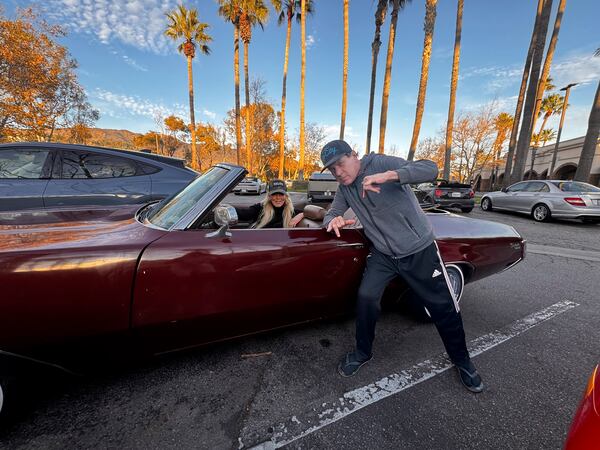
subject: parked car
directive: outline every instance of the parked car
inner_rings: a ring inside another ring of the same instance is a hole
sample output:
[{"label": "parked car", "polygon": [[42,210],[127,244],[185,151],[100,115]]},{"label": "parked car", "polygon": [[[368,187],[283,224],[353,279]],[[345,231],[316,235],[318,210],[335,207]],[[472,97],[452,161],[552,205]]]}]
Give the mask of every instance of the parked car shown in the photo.
[{"label": "parked car", "polygon": [[599,448],[600,444],[600,366],[597,365],[594,370],[589,380],[582,399],[576,412],[569,431],[567,437],[564,448],[566,450],[586,450]]},{"label": "parked car", "polygon": [[559,180],[533,180],[531,181],[521,181],[501,190],[484,194],[481,199],[481,207],[485,212],[493,209],[511,211],[527,214],[540,223],[552,218],[579,219],[585,222],[593,222],[600,223],[600,188],[583,182]]},{"label": "parked car", "polygon": [[138,204],[166,197],[182,189],[199,174],[185,166],[183,160],[149,153],[78,145],[51,143],[11,143],[0,145],[0,211],[47,207],[83,205]]},{"label": "parked car", "polygon": [[424,202],[435,204],[444,209],[453,208],[459,208],[463,213],[468,213],[472,211],[474,207],[474,192],[471,185],[454,182],[449,182],[446,180],[437,180],[436,182],[430,183],[421,183],[416,188],[424,194]]},{"label": "parked car", "polygon": [[[102,363],[128,361],[134,356],[159,354],[352,311],[368,252],[368,241],[360,227],[343,229],[339,238],[320,227],[324,209],[308,204],[303,222],[293,229],[252,229],[237,223],[235,207],[220,203],[247,172],[241,167],[221,163],[208,170],[175,196],[142,206],[133,205],[67,209],[24,210],[0,213],[0,368],[0,390],[6,398],[12,396],[9,383],[24,374],[38,377],[40,368],[85,373]],[[464,285],[513,267],[525,256],[525,241],[512,227],[498,223],[467,218],[443,212],[428,214],[456,293],[460,296]],[[397,299],[404,288],[398,281],[387,294]],[[302,289],[289,289],[300,281]]]},{"label": "parked car", "polygon": [[308,183],[307,194],[309,202],[332,202],[338,187],[338,183],[335,177],[330,172],[313,172],[310,177]]},{"label": "parked car", "polygon": [[234,194],[238,195],[241,194],[252,194],[259,195],[266,192],[266,182],[262,181],[257,177],[245,177],[233,190]]}]

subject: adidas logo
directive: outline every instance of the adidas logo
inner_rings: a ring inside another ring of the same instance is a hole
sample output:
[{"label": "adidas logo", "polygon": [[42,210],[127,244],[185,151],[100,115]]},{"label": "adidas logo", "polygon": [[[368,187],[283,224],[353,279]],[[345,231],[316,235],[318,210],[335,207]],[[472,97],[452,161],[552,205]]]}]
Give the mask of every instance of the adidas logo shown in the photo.
[{"label": "adidas logo", "polygon": [[432,275],[432,278],[434,278],[442,274],[441,273],[441,272],[436,269],[435,269]]}]

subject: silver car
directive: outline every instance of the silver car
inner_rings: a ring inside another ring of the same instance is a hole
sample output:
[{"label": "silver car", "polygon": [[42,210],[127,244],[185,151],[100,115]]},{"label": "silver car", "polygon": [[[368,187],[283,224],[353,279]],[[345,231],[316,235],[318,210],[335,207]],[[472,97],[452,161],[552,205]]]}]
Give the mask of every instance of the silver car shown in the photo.
[{"label": "silver car", "polygon": [[584,182],[559,180],[533,180],[529,181],[521,181],[499,191],[484,194],[481,199],[481,207],[485,212],[494,209],[512,211],[531,215],[533,219],[539,222],[547,221],[552,218],[579,219],[585,222],[591,222],[600,223],[600,188]]},{"label": "silver car", "polygon": [[233,191],[236,195],[241,194],[254,194],[259,195],[266,192],[266,183],[257,177],[246,177],[236,186],[234,187]]}]

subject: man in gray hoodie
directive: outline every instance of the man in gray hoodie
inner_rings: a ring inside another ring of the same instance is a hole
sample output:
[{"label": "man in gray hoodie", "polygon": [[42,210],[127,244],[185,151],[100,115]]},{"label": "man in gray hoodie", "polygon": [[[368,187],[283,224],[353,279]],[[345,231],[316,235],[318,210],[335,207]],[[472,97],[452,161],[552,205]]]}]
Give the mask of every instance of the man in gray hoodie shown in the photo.
[{"label": "man in gray hoodie", "polygon": [[401,276],[422,302],[432,318],[450,358],[457,368],[461,380],[467,389],[473,392],[480,392],[484,389],[482,381],[469,357],[459,306],[435,241],[432,228],[409,185],[435,180],[439,172],[435,162],[424,160],[413,162],[387,155],[369,154],[359,160],[357,155],[345,141],[335,140],[325,145],[321,152],[321,159],[324,166],[332,172],[340,184],[331,207],[324,218],[323,227],[340,237],[340,229],[353,224],[355,220],[346,220],[342,217],[348,208],[352,209],[360,221],[371,246],[357,298],[356,349],[344,356],[337,369],[342,376],[352,376],[372,358],[372,350],[376,323],[379,317],[381,297],[388,283],[397,276]]}]

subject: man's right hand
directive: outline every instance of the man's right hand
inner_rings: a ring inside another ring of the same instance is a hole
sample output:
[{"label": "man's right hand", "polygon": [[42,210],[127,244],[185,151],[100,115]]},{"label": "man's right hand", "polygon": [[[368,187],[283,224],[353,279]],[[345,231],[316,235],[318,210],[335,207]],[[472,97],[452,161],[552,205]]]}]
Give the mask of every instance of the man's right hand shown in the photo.
[{"label": "man's right hand", "polygon": [[327,230],[329,232],[333,231],[339,239],[340,235],[339,230],[347,226],[355,224],[356,221],[353,219],[346,220],[341,216],[337,216],[328,223]]}]

